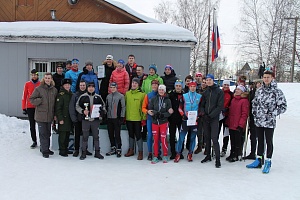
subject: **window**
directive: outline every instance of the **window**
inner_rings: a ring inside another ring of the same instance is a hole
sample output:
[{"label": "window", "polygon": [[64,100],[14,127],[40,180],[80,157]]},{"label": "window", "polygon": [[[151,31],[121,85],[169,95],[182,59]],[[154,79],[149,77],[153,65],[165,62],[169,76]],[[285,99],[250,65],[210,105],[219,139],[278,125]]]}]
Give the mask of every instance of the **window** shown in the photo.
[{"label": "window", "polygon": [[36,69],[38,71],[40,79],[43,77],[46,72],[51,72],[52,74],[56,73],[56,67],[58,64],[62,64],[62,65],[65,69],[66,64],[66,60],[49,60],[51,61],[43,60],[37,60],[33,59],[31,60],[30,61],[30,72],[32,69]]}]

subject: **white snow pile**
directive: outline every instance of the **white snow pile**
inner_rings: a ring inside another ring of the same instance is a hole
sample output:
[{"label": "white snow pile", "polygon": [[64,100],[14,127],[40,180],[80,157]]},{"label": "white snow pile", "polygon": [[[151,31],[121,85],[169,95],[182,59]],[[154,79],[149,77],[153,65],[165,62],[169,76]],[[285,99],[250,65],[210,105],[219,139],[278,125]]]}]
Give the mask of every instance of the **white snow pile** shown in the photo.
[{"label": "white snow pile", "polygon": [[[214,200],[225,199],[241,199],[245,200],[262,199],[281,199],[296,200],[300,199],[300,173],[299,169],[300,163],[299,157],[300,125],[299,95],[300,91],[300,84],[281,83],[277,85],[285,94],[288,104],[288,110],[278,118],[274,136],[274,151],[271,170],[269,174],[262,174],[261,169],[247,169],[245,165],[253,162],[249,160],[240,162],[228,163],[225,158],[221,158],[222,168],[216,169],[214,165],[214,161],[203,164],[199,162],[206,156],[201,153],[193,156],[194,162],[189,162],[185,159],[177,163],[170,161],[166,164],[160,162],[154,165],[145,159],[141,161],[136,160],[137,156],[116,158],[115,156],[105,156],[104,161],[89,156],[83,161],[71,156],[65,158],[58,155],[58,151],[48,159],[43,158],[38,148],[30,150],[31,141],[28,121],[0,115],[0,144],[1,148],[0,171],[1,184],[0,191],[1,200],[36,199],[70,199],[79,200],[86,199],[139,200],[168,199],[176,200],[189,199],[210,199]],[[250,144],[248,143],[247,154],[250,149]],[[222,133],[219,140],[222,144]],[[186,158],[186,149],[183,153]]]},{"label": "white snow pile", "polygon": [[43,22],[24,21],[20,22],[0,22],[0,38],[2,37],[6,38],[15,37],[44,38],[44,37],[53,38],[81,38],[104,39],[126,39],[149,40],[175,41],[188,42],[196,42],[196,39],[191,31],[171,24],[159,23],[147,23],[125,24],[111,24],[105,23],[83,22],[69,22],[51,21]]}]

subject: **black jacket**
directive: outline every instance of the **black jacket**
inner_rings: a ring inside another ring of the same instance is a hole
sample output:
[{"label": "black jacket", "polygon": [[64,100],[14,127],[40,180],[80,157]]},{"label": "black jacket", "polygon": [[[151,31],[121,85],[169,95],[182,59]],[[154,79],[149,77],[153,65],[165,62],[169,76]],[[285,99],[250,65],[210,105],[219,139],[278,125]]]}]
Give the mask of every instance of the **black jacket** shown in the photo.
[{"label": "black jacket", "polygon": [[70,101],[69,108],[69,112],[71,119],[73,123],[80,122],[82,121],[82,114],[77,112],[76,109],[76,103],[79,97],[87,91],[79,91],[81,90],[78,91],[72,95],[72,97]]},{"label": "black jacket", "polygon": [[[157,124],[163,124],[168,122],[168,118],[170,115],[171,114],[167,111],[172,107],[171,103],[170,99],[166,95],[163,100],[163,105],[162,103],[161,108],[159,108],[160,106],[159,99],[162,98],[158,95],[154,96],[156,97],[151,98],[149,105],[149,110],[153,110],[154,116],[152,116],[153,121],[152,122],[152,123]],[[158,113],[162,114],[160,115],[162,116],[157,116]]]},{"label": "black jacket", "polygon": [[58,74],[58,73],[54,73],[56,74],[53,74],[53,80],[55,84],[55,89],[56,87],[57,91],[60,91],[61,83],[64,78],[64,73],[61,75]]},{"label": "black jacket", "polygon": [[171,73],[172,74],[166,75],[164,71],[165,76],[160,77],[163,79],[164,84],[166,87],[166,91],[168,92],[174,89],[174,85],[176,81],[178,78],[177,79],[176,74],[174,70],[172,70]]},{"label": "black jacket", "polygon": [[183,103],[183,96],[184,92],[182,91],[179,93],[178,93],[174,90],[172,90],[169,94],[169,99],[171,100],[172,108],[174,111],[169,118],[169,122],[174,122],[174,123],[178,122],[182,120],[182,116],[180,114],[178,108],[179,110],[179,105]]},{"label": "black jacket", "polygon": [[219,118],[219,116],[223,108],[224,104],[224,94],[222,90],[215,84],[211,86],[208,86],[202,96],[201,107],[201,112],[208,116],[212,119]]}]

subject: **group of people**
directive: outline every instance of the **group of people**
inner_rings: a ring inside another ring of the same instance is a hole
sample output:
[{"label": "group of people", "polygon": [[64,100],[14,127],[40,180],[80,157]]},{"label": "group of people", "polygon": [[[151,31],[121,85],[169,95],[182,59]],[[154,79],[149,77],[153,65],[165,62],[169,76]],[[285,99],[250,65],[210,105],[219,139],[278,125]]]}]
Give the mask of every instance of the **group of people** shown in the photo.
[{"label": "group of people", "polygon": [[[251,153],[244,159],[256,159],[246,167],[250,168],[260,168],[264,165],[263,173],[268,173],[271,166],[271,161],[273,150],[273,135],[276,124],[276,116],[285,112],[287,106],[284,95],[274,80],[274,73],[270,70],[263,72],[263,81],[246,88],[244,77],[240,77],[234,92],[230,92],[230,80],[224,80],[222,90],[214,81],[214,77],[211,73],[204,76],[199,72],[193,77],[189,74],[184,81],[177,79],[174,68],[170,65],[166,65],[164,69],[164,76],[158,76],[156,64],[149,65],[149,74],[144,74],[144,67],[136,64],[134,55],[129,55],[127,64],[124,60],[113,61],[113,55],[107,55],[103,63],[104,71],[104,76],[100,77],[94,70],[92,61],[86,61],[82,72],[78,69],[79,60],[75,58],[67,63],[68,67],[64,70],[61,65],[57,65],[57,72],[53,75],[47,72],[40,82],[36,69],[31,70],[31,80],[25,83],[22,101],[23,114],[28,114],[33,145],[32,143],[31,148],[37,147],[35,121],[38,125],[40,141],[40,150],[44,158],[48,158],[55,153],[50,148],[51,125],[55,120],[58,124],[59,142],[59,155],[66,157],[71,153],[77,158],[82,150],[80,159],[84,160],[87,155],[93,155],[87,150],[88,138],[91,131],[93,136],[94,156],[100,159],[105,158],[100,154],[99,135],[98,128],[101,122],[107,126],[111,149],[105,156],[116,155],[119,159],[122,155],[122,143],[120,133],[121,125],[125,123],[128,131],[129,139],[129,148],[124,157],[129,157],[135,154],[134,147],[137,143],[138,160],[143,160],[143,140],[147,140],[148,155],[147,159],[154,165],[161,160],[166,164],[170,159],[177,163],[184,158],[182,154],[185,142],[188,150],[187,158],[189,162],[193,161],[193,154],[199,154],[205,147],[205,157],[200,163],[210,162],[215,156],[215,168],[221,168],[220,157],[225,157],[230,136],[231,151],[226,160],[230,162],[241,160],[245,132],[249,123],[251,146]],[[68,151],[69,136],[73,131],[75,139],[74,152]],[[223,148],[219,144],[219,135],[221,131],[223,126]],[[265,139],[267,146],[266,160],[264,159],[265,153]],[[168,145],[171,150],[171,156],[168,158]],[[167,133],[169,133],[169,146],[167,140]],[[80,137],[82,133],[82,142],[80,145]],[[257,156],[256,151],[257,139],[258,143]],[[176,135],[177,130],[179,134],[178,139]],[[197,147],[195,151],[196,143],[197,137]]]}]

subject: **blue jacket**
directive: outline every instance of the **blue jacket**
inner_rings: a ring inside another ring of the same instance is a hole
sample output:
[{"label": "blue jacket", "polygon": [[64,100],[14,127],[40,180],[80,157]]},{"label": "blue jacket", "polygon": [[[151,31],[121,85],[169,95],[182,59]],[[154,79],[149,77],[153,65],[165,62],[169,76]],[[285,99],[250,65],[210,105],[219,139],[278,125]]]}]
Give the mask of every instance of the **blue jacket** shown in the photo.
[{"label": "blue jacket", "polygon": [[87,84],[91,82],[94,82],[95,86],[95,92],[96,94],[100,94],[99,91],[98,77],[97,76],[93,71],[88,71],[87,73],[83,73],[81,77],[81,80],[84,80],[86,83]]},{"label": "blue jacket", "polygon": [[79,70],[76,72],[72,71],[74,70],[70,70],[66,72],[65,77],[66,78],[68,78],[72,80],[71,90],[73,94],[74,93],[76,92],[76,85],[79,74],[83,71]]},{"label": "blue jacket", "polygon": [[195,92],[190,92],[190,91],[187,93],[183,94],[184,108],[183,108],[184,110],[184,114],[187,116],[188,111],[198,111],[199,107],[200,107],[200,103],[202,95]]}]

